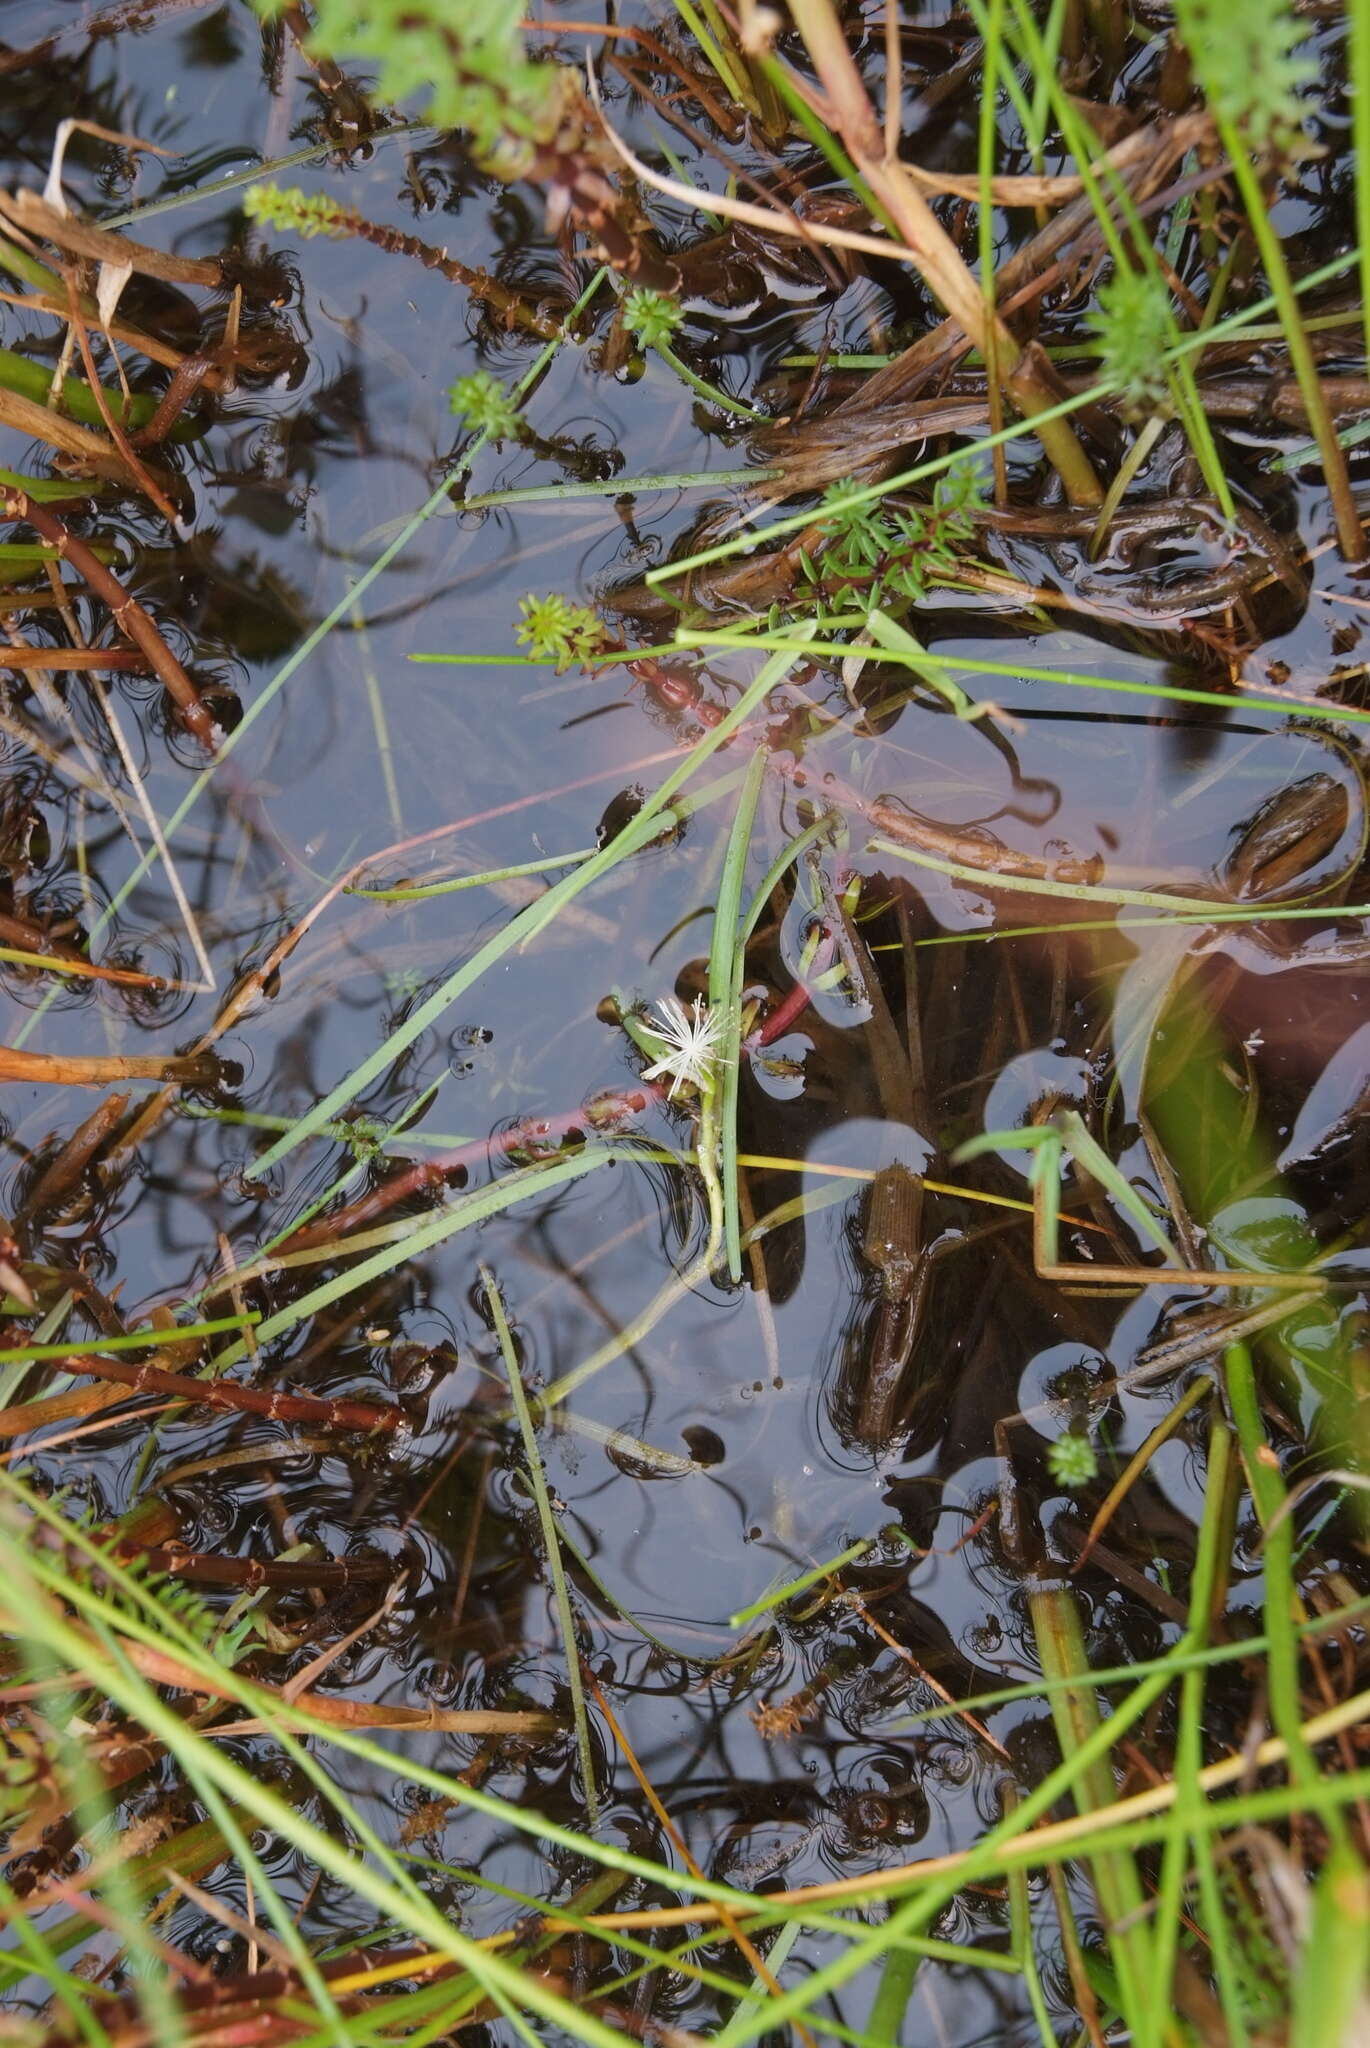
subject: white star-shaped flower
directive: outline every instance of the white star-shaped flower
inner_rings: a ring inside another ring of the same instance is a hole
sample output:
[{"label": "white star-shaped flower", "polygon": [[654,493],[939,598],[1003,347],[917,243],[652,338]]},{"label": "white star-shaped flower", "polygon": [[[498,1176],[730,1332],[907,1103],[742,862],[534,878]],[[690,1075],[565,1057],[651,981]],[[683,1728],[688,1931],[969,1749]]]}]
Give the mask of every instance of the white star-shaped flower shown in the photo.
[{"label": "white star-shaped flower", "polygon": [[722,1059],[723,1020],[719,1013],[705,1008],[701,998],[696,996],[690,1011],[672,994],[656,1004],[658,1021],[651,1021],[649,1027],[668,1049],[656,1063],[644,1070],[644,1079],[653,1080],[665,1075],[672,1076],[669,1097],[673,1101],[682,1082],[702,1089],[711,1085],[714,1069]]}]

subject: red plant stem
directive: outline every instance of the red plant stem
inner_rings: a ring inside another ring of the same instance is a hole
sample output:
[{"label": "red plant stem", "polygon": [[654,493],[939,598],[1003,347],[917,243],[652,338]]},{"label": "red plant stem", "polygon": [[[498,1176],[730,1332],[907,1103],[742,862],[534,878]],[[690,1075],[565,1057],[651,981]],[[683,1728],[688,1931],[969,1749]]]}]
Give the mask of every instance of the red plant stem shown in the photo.
[{"label": "red plant stem", "polygon": [[204,1380],[163,1370],[148,1363],[134,1364],[89,1354],[62,1360],[66,1371],[123,1385],[135,1392],[150,1392],[178,1397],[190,1404],[350,1432],[394,1431],[404,1418],[399,1407],[347,1398],[335,1399],[247,1387],[235,1382]]},{"label": "red plant stem", "polygon": [[[145,609],[96,557],[86,544],[70,532],[54,514],[22,491],[7,491],[2,504],[5,518],[29,524],[55,548],[60,558],[67,559],[93,592],[107,605],[119,627],[138,646],[176,704],[187,728],[210,755],[218,751],[218,730],[197,689]],[[65,656],[47,660],[47,666],[59,668]]]},{"label": "red plant stem", "polygon": [[394,1560],[379,1555],[352,1559],[278,1562],[239,1557],[223,1557],[194,1552],[179,1545],[144,1546],[134,1542],[121,1542],[112,1547],[119,1558],[144,1560],[151,1570],[201,1584],[240,1588],[248,1592],[264,1588],[337,1590],[356,1583],[392,1578],[398,1573]]},{"label": "red plant stem", "polygon": [[[812,1001],[812,984],[797,978],[788,993],[743,1044],[742,1050],[749,1054],[772,1043],[788,1031]],[[836,948],[832,935],[825,930],[810,969],[812,976],[821,973],[831,961]]]},{"label": "red plant stem", "polygon": [[276,1248],[276,1254],[293,1253],[336,1242],[341,1253],[346,1250],[345,1236],[372,1224],[402,1202],[448,1181],[453,1174],[489,1160],[507,1159],[520,1152],[555,1153],[571,1133],[615,1127],[644,1111],[650,1099],[665,1099],[665,1091],[647,1082],[632,1091],[603,1093],[588,1105],[549,1116],[524,1120],[510,1128],[410,1165],[350,1204],[298,1230]]}]

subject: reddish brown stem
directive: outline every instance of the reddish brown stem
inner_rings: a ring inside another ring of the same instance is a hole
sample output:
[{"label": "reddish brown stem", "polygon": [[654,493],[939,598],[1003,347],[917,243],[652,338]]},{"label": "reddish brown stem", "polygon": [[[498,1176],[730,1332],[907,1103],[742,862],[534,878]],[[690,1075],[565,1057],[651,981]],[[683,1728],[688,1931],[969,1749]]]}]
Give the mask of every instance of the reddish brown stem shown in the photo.
[{"label": "reddish brown stem", "polygon": [[403,1201],[445,1183],[454,1173],[489,1160],[507,1159],[521,1152],[554,1153],[572,1132],[613,1128],[644,1111],[650,1098],[664,1099],[665,1091],[648,1082],[633,1091],[609,1091],[578,1109],[525,1121],[509,1129],[406,1167],[356,1201],[296,1231],[277,1248],[279,1253],[293,1253],[336,1243],[339,1252],[345,1251],[347,1235],[376,1223]]},{"label": "reddish brown stem", "polygon": [[73,278],[67,273],[66,282],[70,313],[69,326],[75,334],[91,392],[106,428],[128,468],[130,475],[169,525],[175,528],[177,516],[174,506],[139,457],[109,405],[100,381]]},{"label": "reddish brown stem", "polygon": [[210,1085],[218,1076],[221,1066],[215,1055],[167,1056],[79,1056],[49,1055],[0,1046],[0,1081],[20,1081],[60,1085],[93,1086],[133,1079],[144,1079],[184,1085]]},{"label": "reddish brown stem", "polygon": [[0,649],[0,669],[26,670],[41,669],[59,672],[66,670],[145,670],[149,664],[147,656],[133,649],[108,648],[16,647],[11,646]]},{"label": "reddish brown stem", "polygon": [[336,1591],[354,1584],[390,1579],[398,1575],[395,1561],[381,1556],[366,1556],[353,1559],[279,1562],[240,1557],[221,1557],[192,1551],[180,1545],[144,1546],[130,1541],[113,1545],[117,1557],[144,1559],[149,1569],[194,1583],[239,1588],[250,1593],[266,1587],[281,1590],[314,1589]]},{"label": "reddish brown stem", "polygon": [[62,1204],[118,1126],[128,1106],[129,1096],[116,1093],[106,1098],[64,1143],[38,1180],[15,1220],[38,1221]]},{"label": "reddish brown stem", "polygon": [[[4,501],[5,517],[29,524],[55,547],[60,557],[69,560],[94,594],[108,606],[121,630],[139,647],[177,705],[186,726],[208,753],[216,752],[218,741],[218,730],[197,689],[144,608],[126,590],[83,541],[71,533],[49,509],[36,503],[25,491],[7,492]],[[47,666],[60,667],[62,662],[48,658]]]},{"label": "reddish brown stem", "polygon": [[227,1411],[260,1415],[271,1419],[354,1433],[393,1432],[404,1418],[398,1407],[347,1398],[335,1399],[254,1388],[228,1381],[205,1380],[163,1370],[150,1363],[130,1363],[89,1353],[63,1360],[64,1370],[124,1386],[137,1393],[148,1392],[173,1396],[192,1404]]}]

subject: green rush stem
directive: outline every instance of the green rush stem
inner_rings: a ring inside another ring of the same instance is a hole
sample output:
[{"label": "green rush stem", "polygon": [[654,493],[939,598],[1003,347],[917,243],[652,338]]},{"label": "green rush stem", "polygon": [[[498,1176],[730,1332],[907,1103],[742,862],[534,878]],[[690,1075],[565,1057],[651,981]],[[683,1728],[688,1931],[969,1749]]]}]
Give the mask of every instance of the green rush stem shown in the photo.
[{"label": "green rush stem", "polygon": [[1265,1624],[1269,1643],[1266,1666],[1272,1722],[1288,1746],[1288,1771],[1295,1788],[1309,1790],[1319,1782],[1318,1766],[1303,1736],[1299,1684],[1293,1560],[1294,1520],[1284,1508],[1287,1498],[1283,1477],[1270,1451],[1261,1417],[1252,1354],[1245,1344],[1231,1344],[1224,1350],[1224,1383],[1239,1442],[1252,1502],[1265,1534],[1264,1558]]},{"label": "green rush stem", "polygon": [[712,1273],[724,1243],[725,1233],[725,1198],[719,1168],[721,1145],[721,1113],[720,1090],[715,1081],[700,1089],[697,1143],[697,1161],[705,1189],[708,1207],[708,1229],[705,1248],[700,1261],[706,1273]]},{"label": "green rush stem", "polygon": [[490,1269],[483,1262],[479,1270],[506,1370],[512,1403],[523,1442],[529,1480],[543,1537],[564,1649],[587,1816],[592,1830],[599,1826],[599,1803],[594,1771],[594,1761],[576,1628],[560,1546],[558,1528],[547,1486],[545,1473],[518,1357],[500,1293]]},{"label": "green rush stem", "polygon": [[[863,1538],[856,1541],[839,1553],[796,1578],[776,1586],[748,1606],[729,1615],[728,1626],[735,1629],[743,1628],[814,1586],[831,1579],[838,1571],[866,1554],[873,1546],[872,1539]],[[960,1711],[954,1705],[951,1711]]]},{"label": "green rush stem", "polygon": [[[1155,683],[1043,668],[926,652],[917,658],[891,651],[886,659],[913,670],[920,666],[959,669],[969,674],[997,676],[1020,682],[1039,682],[1056,687],[1093,690],[1177,702],[1213,705],[1227,712],[1275,712],[1286,718],[1295,710],[1301,717],[1358,724],[1370,722],[1370,712],[1339,704],[1323,704],[1301,699],[1295,704],[1245,691],[1225,694]],[[796,655],[843,661],[854,653],[850,643],[798,638],[771,632],[687,631],[682,629],[672,650],[721,648],[738,649],[790,649]],[[855,623],[843,618],[826,622],[829,628]]]},{"label": "green rush stem", "polygon": [[[993,207],[991,197],[997,135],[997,80],[1001,68],[1004,0],[989,0],[988,18],[984,30],[985,49],[977,144],[977,165],[980,189],[977,234],[980,281],[985,304],[986,381],[991,429],[1000,430],[1004,423],[997,340]],[[1000,444],[992,453],[996,505],[1007,508],[1007,471],[1004,447]]]},{"label": "green rush stem", "polygon": [[759,411],[732,397],[694,372],[666,342],[656,342],[650,345],[664,362],[692,389],[709,403],[721,407],[733,415],[760,423],[771,424],[771,416]]},{"label": "green rush stem", "polygon": [[740,995],[745,969],[745,936],[740,936],[738,928],[745,874],[757,807],[768,760],[765,746],[754,749],[730,831],[716,903],[708,967],[708,995],[711,1013],[721,1020],[724,1035],[717,1078],[711,1093],[717,1092],[724,1228],[729,1276],[735,1285],[741,1278],[741,1233],[738,1188],[738,1141],[737,1120],[740,1079]]},{"label": "green rush stem", "polygon": [[[1101,1716],[1089,1667],[1078,1598],[1074,1587],[1059,1580],[1031,1587],[1027,1596],[1034,1638],[1044,1677],[1077,1678],[1081,1683],[1052,1695],[1051,1710],[1063,1758],[1076,1758],[1090,1738],[1109,1736],[1111,1723]],[[1089,1854],[1090,1875],[1105,1923],[1111,1960],[1117,1975],[1124,2016],[1131,2019],[1144,2009],[1152,1979],[1152,1937],[1145,1920],[1145,1896],[1135,1862],[1125,1851]],[[1076,1777],[1073,1796],[1081,1814],[1106,1811],[1119,1797],[1113,1765],[1106,1746]]]},{"label": "green rush stem", "polygon": [[1360,268],[1361,304],[1366,361],[1370,364],[1370,10],[1363,4],[1354,4],[1348,10],[1350,29],[1349,90],[1355,174],[1355,207]]},{"label": "green rush stem", "polygon": [[[1175,1826],[1166,1839],[1158,1881],[1154,1963],[1159,1999],[1142,2011],[1139,2048],[1157,2048],[1162,2039],[1163,2016],[1169,2005],[1183,1914],[1184,1892],[1191,1850],[1194,1858],[1223,1999],[1224,2018],[1239,2025],[1230,2048],[1246,2048],[1248,2037],[1240,2019],[1241,2005],[1226,1943],[1211,1846],[1206,1837],[1191,1829],[1195,1809],[1202,1801],[1196,1778],[1201,1765],[1205,1668],[1195,1663],[1186,1670],[1182,1679],[1174,1769],[1176,1789]],[[1204,1510],[1191,1586],[1187,1621],[1190,1637],[1199,1647],[1207,1646],[1221,1561],[1218,1549],[1226,1527],[1226,1501],[1231,1462],[1231,1433],[1220,1416],[1213,1421],[1204,1484]]]},{"label": "green rush stem", "polygon": [[[1324,476],[1332,506],[1342,558],[1354,563],[1365,559],[1366,543],[1342,454],[1304,326],[1280,240],[1274,228],[1253,162],[1232,122],[1218,118],[1218,128],[1276,304],[1296,378],[1322,460]],[[1360,165],[1360,182],[1366,178],[1365,166]]]},{"label": "green rush stem", "polygon": [[421,901],[469,889],[576,865],[590,858],[597,848],[578,849],[563,856],[548,856],[535,860],[428,884],[388,889],[372,889],[355,885],[343,890],[344,894],[378,901],[399,902]]},{"label": "green rush stem", "polygon": [[[204,201],[274,178],[279,172],[336,156],[337,144],[328,140],[229,174],[217,180],[167,196],[154,198],[117,213],[100,216],[98,225],[113,230],[125,228],[137,221]],[[427,123],[407,122],[377,130],[368,137],[368,145],[373,148],[390,141],[437,134]]]},{"label": "green rush stem", "polygon": [[708,62],[729,94],[755,117],[760,111],[744,69],[731,52],[716,40],[689,0],[671,0],[676,12],[695,38]]},{"label": "green rush stem", "polygon": [[[783,476],[781,468],[652,473],[626,478],[519,487],[464,497],[462,507],[467,511],[509,505],[601,497],[617,498],[659,492],[753,484]],[[411,655],[410,660],[433,660],[458,657]],[[639,651],[634,649],[632,658],[639,658]],[[529,666],[542,666],[529,659]]]}]

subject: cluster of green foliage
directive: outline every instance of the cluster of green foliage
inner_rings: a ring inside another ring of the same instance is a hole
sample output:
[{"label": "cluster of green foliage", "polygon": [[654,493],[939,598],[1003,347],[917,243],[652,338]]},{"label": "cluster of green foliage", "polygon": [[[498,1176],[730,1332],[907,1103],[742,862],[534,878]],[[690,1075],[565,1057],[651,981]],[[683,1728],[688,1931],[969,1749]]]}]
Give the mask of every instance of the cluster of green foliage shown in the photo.
[{"label": "cluster of green foliage", "polygon": [[488,371],[480,370],[457,379],[448,389],[450,410],[474,432],[482,433],[495,442],[517,438],[524,427],[523,416],[505,384]]},{"label": "cluster of green foliage", "polygon": [[847,502],[859,487],[849,478],[827,488],[821,522],[822,544],[816,556],[805,553],[800,560],[809,585],[826,599],[854,595],[868,611],[920,602],[932,582],[954,571],[956,545],[970,538],[983,503],[979,471],[969,463],[960,463],[938,478],[930,506],[901,508],[887,502],[852,504]]},{"label": "cluster of green foliage", "polygon": [[1298,154],[1304,138],[1302,90],[1317,76],[1316,65],[1301,51],[1308,29],[1286,0],[1176,0],[1176,19],[1197,80],[1216,119],[1235,128],[1251,152],[1287,158]]},{"label": "cluster of green foliage", "polygon": [[[578,97],[579,87],[566,67],[529,60],[519,28],[525,11],[518,0],[443,0],[316,0],[314,45],[337,61],[357,60],[377,63],[379,93],[392,101],[419,100],[437,126],[465,130],[480,158],[512,176],[531,147],[549,142],[557,130],[569,94]],[[261,12],[269,16],[280,12],[286,0],[255,0]]]},{"label": "cluster of green foliage", "polygon": [[659,349],[669,345],[684,319],[683,308],[667,295],[651,288],[637,287],[625,294],[622,304],[623,324],[643,346]]},{"label": "cluster of green foliage", "polygon": [[1168,398],[1169,382],[1166,353],[1174,338],[1174,324],[1164,283],[1154,271],[1138,271],[1121,264],[1101,286],[1086,321],[1099,341],[1101,374],[1120,395],[1123,409],[1134,418],[1149,415]]},{"label": "cluster of green foliage", "polygon": [[339,239],[350,232],[352,216],[336,200],[323,193],[307,194],[299,187],[282,188],[270,182],[250,186],[243,196],[242,205],[246,218],[280,233],[291,233],[305,240],[321,236]]},{"label": "cluster of green foliage", "polygon": [[606,629],[593,609],[584,605],[575,605],[561,593],[550,593],[542,597],[528,595],[520,600],[521,621],[516,630],[516,640],[528,648],[535,659],[554,662],[560,671],[576,662],[584,662],[605,651],[607,639]]}]

